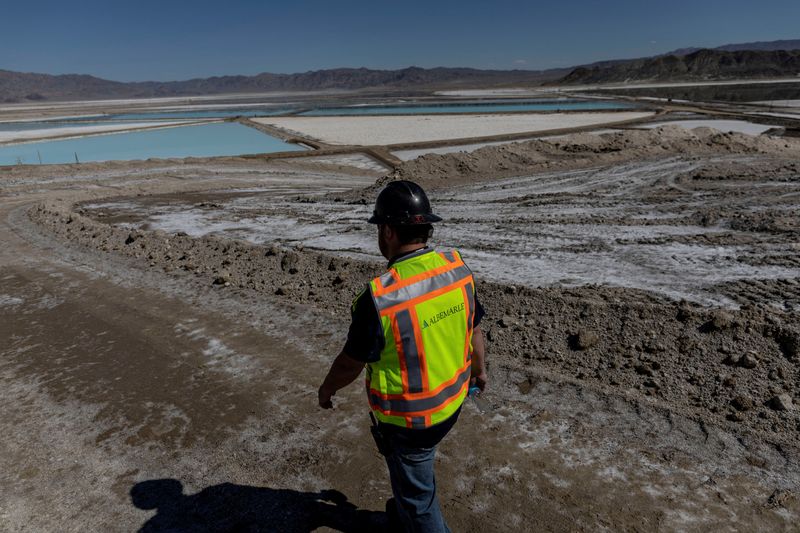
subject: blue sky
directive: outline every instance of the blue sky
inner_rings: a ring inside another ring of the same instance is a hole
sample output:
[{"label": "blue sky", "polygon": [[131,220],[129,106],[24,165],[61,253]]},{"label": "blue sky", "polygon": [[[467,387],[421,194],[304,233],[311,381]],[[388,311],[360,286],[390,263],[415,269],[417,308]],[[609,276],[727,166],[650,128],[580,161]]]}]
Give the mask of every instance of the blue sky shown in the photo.
[{"label": "blue sky", "polygon": [[44,2],[3,1],[0,23],[0,69],[57,74],[84,73],[121,81],[172,80],[230,74],[283,73],[340,67],[401,68],[413,65],[424,67],[447,66],[538,69],[570,66],[599,60],[646,56],[688,46],[716,46],[728,43],[800,38],[800,0],[676,0],[665,2],[622,0],[556,2],[447,0],[365,1],[172,1],[168,0]]}]

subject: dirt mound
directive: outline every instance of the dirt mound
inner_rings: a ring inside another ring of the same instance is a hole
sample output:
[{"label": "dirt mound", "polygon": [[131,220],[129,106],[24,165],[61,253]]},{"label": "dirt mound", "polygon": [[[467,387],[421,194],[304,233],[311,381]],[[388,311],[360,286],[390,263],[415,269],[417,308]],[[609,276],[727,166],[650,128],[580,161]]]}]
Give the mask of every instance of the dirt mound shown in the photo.
[{"label": "dirt mound", "polygon": [[766,160],[757,166],[736,162],[718,162],[712,165],[705,165],[694,171],[690,177],[693,182],[711,181],[709,182],[738,180],[745,181],[770,181],[793,182],[800,181],[800,163],[787,161],[772,161]]},{"label": "dirt mound", "polygon": [[[700,420],[757,431],[777,441],[797,441],[800,428],[800,352],[799,313],[781,312],[764,305],[748,305],[737,311],[714,310],[683,302],[673,302],[643,291],[594,286],[573,289],[520,287],[482,282],[479,287],[481,300],[489,313],[483,325],[489,342],[491,364],[525,377],[534,368],[635,396],[649,396],[673,410]],[[30,213],[32,219],[66,239],[95,250],[127,255],[147,266],[180,275],[192,275],[222,290],[231,287],[278,295],[340,316],[347,313],[352,298],[363,288],[366,280],[382,270],[382,265],[296,248],[261,246],[213,237],[194,238],[157,231],[135,231],[98,222],[72,211],[69,205],[52,204],[35,207]],[[521,393],[531,388],[531,377],[518,382]]]},{"label": "dirt mound", "polygon": [[492,178],[532,174],[537,172],[598,166],[639,158],[658,157],[673,154],[694,155],[717,154],[768,154],[782,156],[796,156],[800,146],[799,140],[721,132],[708,128],[687,129],[671,125],[649,130],[629,130],[603,134],[580,133],[552,139],[538,139],[524,142],[484,147],[469,153],[427,154],[406,163],[378,182],[378,186],[393,179],[410,179],[432,189]]}]

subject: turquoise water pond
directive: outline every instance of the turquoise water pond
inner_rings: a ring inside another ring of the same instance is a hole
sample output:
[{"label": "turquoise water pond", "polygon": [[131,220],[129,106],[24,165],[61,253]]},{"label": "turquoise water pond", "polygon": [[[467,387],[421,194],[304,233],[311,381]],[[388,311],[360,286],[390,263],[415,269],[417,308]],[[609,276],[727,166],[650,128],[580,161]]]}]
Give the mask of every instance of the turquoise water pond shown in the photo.
[{"label": "turquoise water pond", "polygon": [[80,162],[119,160],[138,160],[152,158],[208,157],[304,150],[301,146],[290,144],[249,127],[236,123],[215,123],[202,125],[174,127],[136,132],[91,136],[87,137],[0,146],[0,165],[29,164],[39,164],[39,156],[44,164],[74,163],[76,155]]},{"label": "turquoise water pond", "polygon": [[141,120],[164,119],[185,119],[226,118],[238,116],[249,117],[273,116],[288,113],[292,109],[284,108],[237,108],[233,109],[212,109],[192,111],[174,111],[152,112],[134,113],[112,114],[101,117],[107,120]]},{"label": "turquoise water pond", "polygon": [[[405,104],[350,106],[346,107],[316,108],[298,114],[308,116],[355,115],[392,115],[415,114],[472,113],[487,113],[551,111],[566,111],[615,110],[635,108],[635,105],[623,102],[572,100],[546,100],[519,101],[499,100],[488,102],[467,102],[432,104]],[[109,114],[78,117],[48,121],[5,123],[0,123],[0,131],[22,131],[38,129],[48,129],[69,126],[90,126],[98,123],[111,124],[128,121],[136,121],[229,118],[237,116],[250,117],[263,117],[290,114],[295,110],[285,107],[256,108],[250,107],[216,109]]]},{"label": "turquoise water pond", "polygon": [[629,109],[637,106],[622,102],[566,100],[533,100],[535,101],[478,103],[461,103],[400,105],[362,106],[323,108],[307,111],[299,114],[308,116],[353,115],[392,115],[417,114],[470,113],[496,113],[526,111],[551,111],[608,110]]},{"label": "turquoise water pond", "polygon": [[[83,122],[61,121],[54,121],[50,122],[16,122],[0,123],[0,131],[23,131],[47,129],[70,127],[92,126],[97,125],[97,122]],[[104,122],[104,125],[111,125],[116,124],[113,122]]]},{"label": "turquoise water pond", "polygon": [[126,121],[105,120],[101,117],[90,119],[64,119],[51,121],[23,122],[12,122],[0,123],[0,132],[42,130],[61,128],[70,128],[91,127],[100,125],[105,126],[120,126],[124,128],[130,126],[132,122]]}]

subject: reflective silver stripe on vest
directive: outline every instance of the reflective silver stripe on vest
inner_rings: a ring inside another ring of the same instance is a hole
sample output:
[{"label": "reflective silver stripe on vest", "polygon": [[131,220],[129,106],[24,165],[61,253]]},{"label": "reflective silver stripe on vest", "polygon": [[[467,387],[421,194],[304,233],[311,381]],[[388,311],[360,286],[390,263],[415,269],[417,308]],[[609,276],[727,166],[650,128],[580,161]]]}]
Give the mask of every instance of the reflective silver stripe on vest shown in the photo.
[{"label": "reflective silver stripe on vest", "polygon": [[394,306],[424,295],[436,290],[447,286],[471,276],[471,271],[466,265],[462,265],[454,269],[419,281],[408,286],[396,290],[380,296],[373,295],[376,307],[379,312]]},{"label": "reflective silver stripe on vest", "polygon": [[466,367],[461,373],[453,384],[446,387],[433,397],[417,399],[384,399],[370,390],[369,395],[371,405],[383,411],[388,412],[393,415],[397,415],[401,416],[405,413],[413,413],[433,409],[441,405],[449,398],[457,394],[469,378],[470,374],[470,367]]},{"label": "reflective silver stripe on vest", "polygon": [[456,258],[455,257],[455,253],[452,251],[448,251],[446,252],[442,252],[442,254],[447,260],[451,262],[455,262]]},{"label": "reflective silver stripe on vest", "polygon": [[425,417],[412,417],[411,420],[412,425],[412,429],[424,429],[426,426]]},{"label": "reflective silver stripe on vest", "polygon": [[391,272],[388,272],[382,275],[381,275],[379,279],[380,279],[381,285],[385,288],[390,286],[396,282],[396,281],[394,277]]},{"label": "reflective silver stripe on vest", "polygon": [[408,392],[415,393],[423,392],[422,369],[411,316],[409,310],[402,310],[396,314],[397,324],[401,339],[397,339],[401,342],[404,359],[408,376]]}]

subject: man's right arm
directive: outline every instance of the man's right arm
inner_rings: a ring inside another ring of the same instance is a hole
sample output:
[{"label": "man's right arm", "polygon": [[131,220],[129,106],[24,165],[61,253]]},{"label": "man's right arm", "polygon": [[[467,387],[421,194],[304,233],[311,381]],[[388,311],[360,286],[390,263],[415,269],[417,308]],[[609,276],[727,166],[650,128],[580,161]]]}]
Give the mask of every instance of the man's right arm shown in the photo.
[{"label": "man's right arm", "polygon": [[472,361],[470,386],[477,386],[483,393],[488,383],[488,376],[486,372],[485,361],[485,345],[483,335],[480,326],[476,326],[473,331],[472,342]]},{"label": "man's right arm", "polygon": [[318,401],[321,408],[328,409],[333,407],[331,397],[339,390],[353,382],[360,374],[366,363],[353,359],[343,349],[333,363],[327,375],[318,391]]}]

